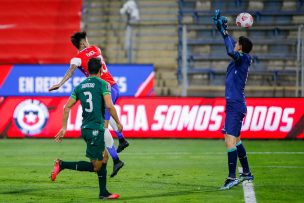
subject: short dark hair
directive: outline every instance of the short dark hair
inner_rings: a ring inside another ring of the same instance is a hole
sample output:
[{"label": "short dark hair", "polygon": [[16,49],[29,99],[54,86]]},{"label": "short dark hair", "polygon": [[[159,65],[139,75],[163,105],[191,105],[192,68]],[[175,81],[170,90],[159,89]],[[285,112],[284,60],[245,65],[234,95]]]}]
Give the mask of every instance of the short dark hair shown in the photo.
[{"label": "short dark hair", "polygon": [[250,39],[243,36],[240,36],[238,41],[239,43],[242,47],[242,52],[246,53],[250,53],[250,52],[252,49],[253,45]]},{"label": "short dark hair", "polygon": [[88,62],[88,70],[90,74],[97,74],[100,70],[102,65],[101,60],[100,58],[91,58]]},{"label": "short dark hair", "polygon": [[78,49],[80,48],[80,42],[82,39],[86,39],[87,33],[85,32],[78,32],[74,33],[71,37],[71,41],[74,46]]}]

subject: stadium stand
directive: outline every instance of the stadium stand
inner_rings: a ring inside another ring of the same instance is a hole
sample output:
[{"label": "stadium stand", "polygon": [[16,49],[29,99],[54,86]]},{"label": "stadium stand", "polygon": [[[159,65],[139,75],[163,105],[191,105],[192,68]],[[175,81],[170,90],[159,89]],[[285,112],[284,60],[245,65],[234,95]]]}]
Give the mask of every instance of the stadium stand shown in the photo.
[{"label": "stadium stand", "polygon": [[[298,26],[304,23],[304,1],[276,0],[260,0],[256,1],[234,0],[221,1],[215,0],[206,1],[184,0],[179,0],[179,23],[180,27],[179,36],[179,75],[181,79],[182,55],[182,25],[187,25],[187,55],[189,84],[188,91],[188,95],[197,96],[223,96],[225,71],[230,59],[226,54],[222,38],[215,30],[211,19],[214,9],[220,8],[223,15],[227,16],[230,22],[229,32],[235,37],[243,35],[250,37],[254,43],[254,48],[252,54],[254,60],[249,75],[248,84],[246,91],[246,96],[260,96],[264,97],[279,96],[295,96],[296,70],[298,67],[296,60],[297,36]],[[255,20],[254,26],[249,29],[239,28],[233,25],[237,14],[245,11],[251,13]]]},{"label": "stadium stand", "polygon": [[[230,59],[226,54],[221,37],[214,28],[211,19],[214,8],[220,8],[230,21],[230,32],[234,37],[245,35],[251,38],[255,45],[252,53],[254,61],[248,78],[247,96],[261,96],[265,97],[278,96],[295,96],[296,71],[298,67],[296,59],[297,38],[298,26],[304,23],[304,0],[259,0],[255,1],[239,0],[229,0],[225,1],[213,0],[202,1],[198,0],[165,0],[161,1],[145,0],[137,0],[141,21],[135,26],[133,44],[133,63],[154,63],[156,76],[155,89],[156,95],[181,95],[182,37],[182,25],[187,25],[187,49],[188,77],[189,85],[187,90],[187,96],[223,96],[225,70]],[[87,31],[92,43],[101,47],[109,63],[128,63],[127,53],[124,49],[124,41],[126,20],[122,18],[119,11],[124,1],[120,0],[85,0],[84,4],[83,21],[83,29]],[[245,11],[249,12],[254,16],[255,22],[253,27],[249,29],[244,29],[234,26],[234,21],[237,14]]]},{"label": "stadium stand", "polygon": [[[148,0],[141,0],[137,2],[140,14],[140,22],[135,26],[133,42],[133,63],[153,63],[155,67],[156,80],[155,85],[155,95],[179,95],[180,93],[177,77],[177,71],[178,19],[178,2],[175,0],[164,0],[160,1]],[[119,11],[124,1],[120,0],[85,0],[84,5],[85,10],[83,14],[84,28],[88,33],[91,42],[101,47],[106,56],[108,63],[128,63],[126,51],[124,49],[125,25],[125,19],[122,18]]]}]

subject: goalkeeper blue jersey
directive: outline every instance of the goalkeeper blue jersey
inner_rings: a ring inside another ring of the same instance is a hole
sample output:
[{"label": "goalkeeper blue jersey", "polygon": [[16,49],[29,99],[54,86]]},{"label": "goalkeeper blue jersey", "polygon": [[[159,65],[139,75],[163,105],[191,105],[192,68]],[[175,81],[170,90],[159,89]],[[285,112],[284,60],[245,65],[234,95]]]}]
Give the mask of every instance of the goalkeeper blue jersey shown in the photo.
[{"label": "goalkeeper blue jersey", "polygon": [[231,58],[232,56],[233,61],[231,61],[227,68],[226,78],[225,89],[225,97],[227,102],[235,102],[245,104],[245,96],[244,92],[247,79],[248,75],[249,66],[251,65],[251,56],[248,54],[240,52],[234,51],[234,46],[235,48],[236,43],[231,36],[227,35],[225,37],[224,35],[224,40],[227,52],[227,53]]}]

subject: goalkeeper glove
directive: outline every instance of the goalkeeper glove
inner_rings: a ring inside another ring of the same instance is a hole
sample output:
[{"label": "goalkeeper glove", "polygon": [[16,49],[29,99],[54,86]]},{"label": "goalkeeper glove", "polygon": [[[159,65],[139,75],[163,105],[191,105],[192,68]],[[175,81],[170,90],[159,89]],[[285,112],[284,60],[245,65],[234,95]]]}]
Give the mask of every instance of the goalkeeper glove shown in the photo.
[{"label": "goalkeeper glove", "polygon": [[228,33],[226,31],[227,29],[228,23],[228,19],[225,17],[220,15],[220,10],[218,9],[216,10],[215,11],[215,16],[213,18],[214,24],[220,33],[224,36]]}]

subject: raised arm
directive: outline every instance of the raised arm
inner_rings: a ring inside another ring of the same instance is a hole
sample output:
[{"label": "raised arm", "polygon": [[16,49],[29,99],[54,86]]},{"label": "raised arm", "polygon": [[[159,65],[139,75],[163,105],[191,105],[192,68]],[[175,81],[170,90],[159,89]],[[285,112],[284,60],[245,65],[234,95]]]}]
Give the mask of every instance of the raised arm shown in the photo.
[{"label": "raised arm", "polygon": [[236,51],[234,51],[234,49],[236,45],[236,43],[232,37],[227,33],[227,34],[222,37],[224,37],[224,41],[227,53],[227,54],[235,60],[238,60],[240,56],[240,53]]},{"label": "raised arm", "polygon": [[65,74],[63,78],[59,83],[52,86],[49,90],[50,91],[56,90],[58,89],[67,81],[72,77],[74,73],[77,68],[77,65],[71,64],[69,68]]},{"label": "raised arm", "polygon": [[226,17],[222,16],[221,17],[220,11],[218,8],[216,11],[215,9],[215,14],[213,18],[214,24],[215,25],[217,29],[221,34],[224,39],[225,46],[226,48],[227,54],[235,60],[238,60],[240,56],[240,53],[233,50],[235,49],[236,43],[233,38],[229,35],[227,29],[228,25],[228,21]]}]

